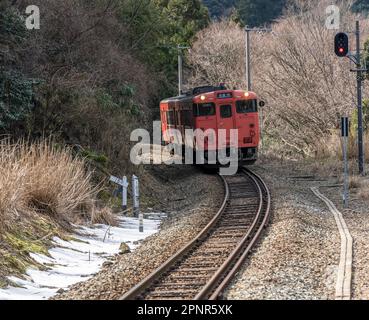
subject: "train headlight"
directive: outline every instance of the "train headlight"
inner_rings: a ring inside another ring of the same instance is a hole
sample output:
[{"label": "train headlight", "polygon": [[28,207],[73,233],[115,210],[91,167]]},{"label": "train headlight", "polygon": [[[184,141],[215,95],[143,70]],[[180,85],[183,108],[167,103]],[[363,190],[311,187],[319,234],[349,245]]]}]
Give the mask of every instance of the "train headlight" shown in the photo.
[{"label": "train headlight", "polygon": [[206,96],[203,95],[199,98],[203,101],[206,99]]},{"label": "train headlight", "polygon": [[245,97],[249,97],[249,92],[245,92],[244,96],[245,94]]}]

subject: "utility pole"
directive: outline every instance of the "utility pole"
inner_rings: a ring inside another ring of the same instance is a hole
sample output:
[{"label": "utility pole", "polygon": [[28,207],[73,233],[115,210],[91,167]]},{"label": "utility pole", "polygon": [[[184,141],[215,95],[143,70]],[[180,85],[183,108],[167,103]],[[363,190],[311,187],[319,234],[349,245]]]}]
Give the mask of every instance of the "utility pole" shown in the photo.
[{"label": "utility pole", "polygon": [[246,75],[247,91],[251,91],[251,78],[250,61],[250,33],[251,29],[246,28]]},{"label": "utility pole", "polygon": [[190,48],[191,47],[180,45],[177,46],[178,54],[178,94],[179,96],[182,95],[183,81],[183,58],[182,51]]},{"label": "utility pole", "polygon": [[246,33],[246,42],[245,40],[246,46],[246,77],[247,91],[251,91],[252,89],[251,69],[251,43],[250,32],[271,32],[272,30],[273,29],[263,28],[250,28],[246,27],[245,29]]},{"label": "utility pole", "polygon": [[362,98],[362,70],[361,65],[360,42],[360,22],[356,20],[356,45],[357,77],[357,93],[358,105],[357,109],[358,117],[358,150],[359,156],[358,154],[359,174],[361,175],[365,175],[364,166],[364,158],[363,135],[363,121]]},{"label": "utility pole", "polygon": [[[271,32],[272,30],[273,29],[263,28],[250,28],[246,27],[245,29],[246,33],[246,42],[245,40],[246,48],[245,47],[246,55],[246,79],[247,91],[251,91],[252,89],[251,68],[251,43],[250,32]],[[259,121],[261,125],[260,128],[260,148],[262,151],[263,145],[263,113],[262,109],[260,109],[259,114]]]}]

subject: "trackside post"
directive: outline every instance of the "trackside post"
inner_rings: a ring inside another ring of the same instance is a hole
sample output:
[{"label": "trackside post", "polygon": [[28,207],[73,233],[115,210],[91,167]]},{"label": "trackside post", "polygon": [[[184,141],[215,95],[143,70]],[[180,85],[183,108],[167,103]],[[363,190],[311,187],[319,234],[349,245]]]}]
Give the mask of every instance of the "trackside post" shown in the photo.
[{"label": "trackside post", "polygon": [[122,188],[122,205],[123,211],[126,211],[127,209],[127,193],[128,185],[129,185],[127,181],[127,177],[125,175],[122,180],[123,181]]},{"label": "trackside post", "polygon": [[344,169],[344,182],[343,199],[344,205],[347,209],[348,205],[349,197],[348,166],[348,154],[347,156],[348,150],[348,145],[349,125],[349,121],[348,117],[342,117],[341,120],[341,134],[343,141],[343,149]]},{"label": "trackside post", "polygon": [[125,176],[121,179],[117,177],[113,176],[110,176],[110,181],[118,185],[119,185],[119,191],[118,191],[119,193],[121,188],[122,192],[122,203],[123,211],[124,213],[127,209],[127,189],[129,184],[127,180],[127,177]]},{"label": "trackside post", "polygon": [[142,232],[144,231],[143,222],[143,213],[140,212],[139,205],[139,181],[137,176],[133,175],[132,178],[132,188],[133,206],[133,210],[134,216],[139,218],[139,231]]}]

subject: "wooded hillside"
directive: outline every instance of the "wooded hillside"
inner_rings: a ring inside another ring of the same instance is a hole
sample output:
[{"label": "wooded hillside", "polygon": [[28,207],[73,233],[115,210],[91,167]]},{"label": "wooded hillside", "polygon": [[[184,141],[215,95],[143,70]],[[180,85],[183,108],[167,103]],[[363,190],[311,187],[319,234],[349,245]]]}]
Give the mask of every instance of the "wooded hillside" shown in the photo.
[{"label": "wooded hillside", "polygon": [[36,1],[22,0],[18,1],[1,1],[0,26],[0,134],[9,134],[15,138],[24,136],[33,138],[52,135],[60,142],[83,148],[85,153],[95,159],[101,154],[108,159],[109,167],[129,165],[129,134],[133,128],[149,126],[159,99],[176,93],[177,61],[177,43],[190,45],[194,35],[209,23],[208,11],[199,0],[103,0],[95,2],[80,0],[45,0],[39,3],[41,14],[41,30],[27,30],[25,24],[25,8]]},{"label": "wooded hillside", "polygon": [[[212,18],[216,19],[221,17],[230,15],[237,11],[244,25],[247,25],[251,27],[260,26],[267,24],[269,24],[282,15],[285,8],[298,2],[298,0],[203,0],[204,4],[208,7]],[[369,10],[369,0],[354,0],[352,10],[355,12],[360,12],[367,13]]]}]

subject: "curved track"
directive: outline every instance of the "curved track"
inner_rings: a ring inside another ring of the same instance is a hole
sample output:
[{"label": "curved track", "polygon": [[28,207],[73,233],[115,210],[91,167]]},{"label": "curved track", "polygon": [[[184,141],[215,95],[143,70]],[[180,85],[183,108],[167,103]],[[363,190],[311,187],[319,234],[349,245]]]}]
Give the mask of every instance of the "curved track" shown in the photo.
[{"label": "curved track", "polygon": [[270,206],[271,200],[269,190],[261,178],[247,169],[241,169],[238,175],[222,177],[225,188],[225,197],[221,208],[211,221],[194,240],[189,243],[181,250],[124,295],[121,300],[146,299],[180,299],[211,300],[220,299],[227,286],[236,274],[252,248],[258,239],[263,229],[267,225],[270,213]]}]

